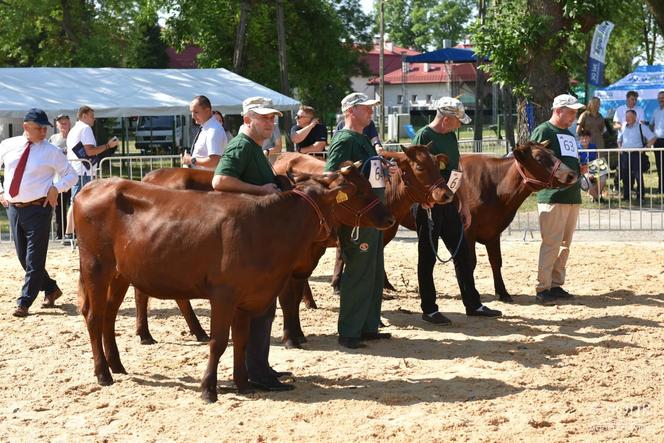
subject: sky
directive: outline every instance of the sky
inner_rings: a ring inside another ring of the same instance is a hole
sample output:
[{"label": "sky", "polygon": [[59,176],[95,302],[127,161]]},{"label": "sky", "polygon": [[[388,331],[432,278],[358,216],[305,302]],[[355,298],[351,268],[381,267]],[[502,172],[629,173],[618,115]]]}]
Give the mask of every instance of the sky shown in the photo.
[{"label": "sky", "polygon": [[373,10],[373,0],[362,0],[360,1],[363,11],[368,14],[369,13]]}]

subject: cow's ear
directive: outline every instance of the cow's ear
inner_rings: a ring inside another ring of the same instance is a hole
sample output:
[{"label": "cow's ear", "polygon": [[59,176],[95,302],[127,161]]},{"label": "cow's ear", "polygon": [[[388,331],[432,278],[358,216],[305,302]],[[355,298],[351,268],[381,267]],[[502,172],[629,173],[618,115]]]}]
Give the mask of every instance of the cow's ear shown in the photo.
[{"label": "cow's ear", "polygon": [[517,145],[512,151],[514,156],[517,160],[521,160],[525,158],[531,150],[531,145],[528,143],[524,145],[522,144]]},{"label": "cow's ear", "polygon": [[335,203],[339,204],[346,201],[356,193],[357,189],[354,184],[349,182],[345,182],[340,185],[326,191],[324,195],[324,200],[331,204]]},{"label": "cow's ear", "polygon": [[449,157],[445,154],[438,154],[434,156],[435,162],[437,163],[440,170],[444,170],[449,163]]},{"label": "cow's ear", "polygon": [[401,144],[400,143],[400,147],[403,152],[406,152],[408,148]]}]

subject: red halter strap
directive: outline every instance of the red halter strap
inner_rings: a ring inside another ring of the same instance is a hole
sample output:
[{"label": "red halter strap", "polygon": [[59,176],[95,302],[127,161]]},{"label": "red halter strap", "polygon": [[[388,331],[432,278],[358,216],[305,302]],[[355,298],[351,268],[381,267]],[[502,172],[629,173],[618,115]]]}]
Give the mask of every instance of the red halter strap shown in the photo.
[{"label": "red halter strap", "polygon": [[[514,158],[516,168],[523,180],[523,183],[530,187],[534,190],[537,191],[545,188],[549,188],[553,187],[553,182],[555,173],[557,172],[561,164],[561,160],[557,159],[553,166],[550,176],[546,182],[542,181],[529,177],[526,175],[522,165]],[[542,186],[538,190],[535,186]]]},{"label": "red halter strap", "polygon": [[331,229],[326,221],[320,208],[317,204],[313,199],[303,192],[296,189],[295,188],[292,192],[298,195],[304,199],[314,210],[319,218],[320,224],[324,231],[325,231],[326,237],[329,237],[331,233]]},{"label": "red halter strap", "polygon": [[[427,188],[424,198],[425,201],[420,203],[429,203],[432,199],[432,193],[437,189],[441,188],[445,184],[445,180],[442,176],[438,180]],[[404,189],[409,198],[414,202],[419,202],[418,198],[415,196],[410,188],[410,181],[406,177],[406,173],[403,169],[401,170],[402,180],[405,186]]]}]

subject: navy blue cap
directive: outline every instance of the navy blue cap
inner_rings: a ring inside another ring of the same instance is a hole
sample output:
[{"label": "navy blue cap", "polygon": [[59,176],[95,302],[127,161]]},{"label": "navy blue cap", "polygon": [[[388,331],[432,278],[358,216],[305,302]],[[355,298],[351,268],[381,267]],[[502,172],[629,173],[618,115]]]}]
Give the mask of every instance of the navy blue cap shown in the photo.
[{"label": "navy blue cap", "polygon": [[43,110],[36,108],[31,108],[28,112],[24,118],[24,122],[33,122],[38,124],[42,126],[52,126],[46,114]]}]

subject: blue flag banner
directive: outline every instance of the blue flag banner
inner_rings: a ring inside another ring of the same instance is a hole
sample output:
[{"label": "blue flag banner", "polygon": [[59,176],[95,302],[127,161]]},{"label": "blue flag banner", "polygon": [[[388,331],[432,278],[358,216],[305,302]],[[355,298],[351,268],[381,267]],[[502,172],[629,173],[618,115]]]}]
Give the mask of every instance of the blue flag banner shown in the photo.
[{"label": "blue flag banner", "polygon": [[597,86],[601,86],[603,79],[606,53],[606,49],[610,35],[614,26],[613,22],[605,21],[596,26],[590,50],[588,65],[588,83]]}]

